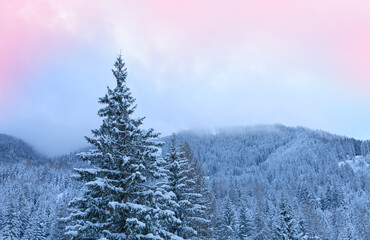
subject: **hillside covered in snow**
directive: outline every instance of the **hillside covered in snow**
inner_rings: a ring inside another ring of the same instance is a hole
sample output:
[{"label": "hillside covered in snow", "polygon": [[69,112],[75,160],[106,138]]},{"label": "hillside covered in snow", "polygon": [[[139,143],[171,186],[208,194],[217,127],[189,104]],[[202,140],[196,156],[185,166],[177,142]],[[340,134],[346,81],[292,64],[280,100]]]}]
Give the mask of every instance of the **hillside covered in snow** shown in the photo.
[{"label": "hillside covered in snow", "polygon": [[[176,134],[179,143],[188,143],[193,153],[193,158],[199,161],[206,184],[212,196],[212,238],[217,239],[240,239],[240,225],[248,226],[247,232],[251,239],[274,239],[276,229],[283,223],[284,215],[288,213],[293,227],[304,233],[304,239],[369,239],[370,233],[370,145],[368,141],[361,141],[320,131],[315,131],[303,128],[293,128],[280,125],[262,125],[258,126],[219,130],[218,132],[183,132]],[[21,239],[36,239],[32,236],[44,236],[40,239],[68,239],[64,234],[64,224],[59,219],[68,215],[67,206],[69,201],[79,195],[81,184],[71,179],[72,169],[85,165],[70,154],[52,159],[46,158],[34,152],[29,145],[18,139],[8,136],[0,135],[0,203],[0,236],[5,236],[12,231]],[[170,137],[164,137],[163,156],[168,152]]]}]

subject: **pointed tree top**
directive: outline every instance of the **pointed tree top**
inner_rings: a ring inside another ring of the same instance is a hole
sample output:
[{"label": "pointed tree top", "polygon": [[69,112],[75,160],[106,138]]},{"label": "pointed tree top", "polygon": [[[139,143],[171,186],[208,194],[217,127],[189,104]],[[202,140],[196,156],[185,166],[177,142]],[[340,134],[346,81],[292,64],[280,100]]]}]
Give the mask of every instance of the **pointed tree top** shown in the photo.
[{"label": "pointed tree top", "polygon": [[121,85],[125,82],[127,75],[127,69],[125,66],[122,56],[121,52],[118,56],[114,65],[115,69],[112,70],[115,77],[117,81],[117,86],[123,86]]},{"label": "pointed tree top", "polygon": [[170,151],[170,152],[174,152],[172,153],[176,152],[177,145],[176,141],[177,142],[176,134],[172,134],[171,138]]}]

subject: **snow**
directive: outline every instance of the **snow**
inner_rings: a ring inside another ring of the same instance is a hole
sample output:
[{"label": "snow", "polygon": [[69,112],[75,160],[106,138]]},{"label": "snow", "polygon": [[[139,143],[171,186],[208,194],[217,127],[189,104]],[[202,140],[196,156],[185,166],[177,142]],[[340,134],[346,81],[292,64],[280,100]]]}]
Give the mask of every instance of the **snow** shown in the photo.
[{"label": "snow", "polygon": [[97,173],[97,169],[91,168],[74,168],[75,171],[80,172],[86,172],[91,174],[95,174]]},{"label": "snow", "polygon": [[57,200],[59,200],[63,198],[64,194],[65,193],[61,193],[57,195]]},{"label": "snow", "polygon": [[167,192],[163,195],[165,199],[170,200],[176,197],[176,195],[171,191],[169,192]]},{"label": "snow", "polygon": [[144,228],[145,228],[146,224],[140,221],[136,218],[128,218],[125,220],[129,223],[133,223],[138,225],[139,227]]},{"label": "snow", "polygon": [[348,160],[342,161],[341,160],[338,164],[339,167],[342,167],[346,165],[347,163],[353,170],[353,171],[357,172],[358,171],[365,171],[370,170],[370,164],[367,162],[365,157],[361,156],[356,156],[353,158]]},{"label": "snow", "polygon": [[115,208],[118,206],[122,207],[123,205],[123,203],[115,202],[109,202],[108,205],[112,207],[113,209],[117,209]]},{"label": "snow", "polygon": [[126,206],[136,211],[145,211],[149,210],[149,207],[144,205],[132,203],[128,202],[130,203],[126,203]]},{"label": "snow", "polygon": [[107,184],[105,180],[101,178],[98,178],[94,181],[92,181],[85,184],[88,186],[98,186],[102,188],[104,188]]}]

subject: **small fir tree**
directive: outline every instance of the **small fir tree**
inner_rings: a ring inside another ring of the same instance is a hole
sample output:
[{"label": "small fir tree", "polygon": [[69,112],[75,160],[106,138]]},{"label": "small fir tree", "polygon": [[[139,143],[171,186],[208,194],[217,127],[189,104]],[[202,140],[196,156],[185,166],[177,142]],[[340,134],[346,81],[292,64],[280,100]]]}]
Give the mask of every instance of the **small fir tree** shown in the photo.
[{"label": "small fir tree", "polygon": [[220,225],[221,226],[219,236],[222,236],[222,239],[234,239],[238,236],[236,236],[237,231],[237,218],[234,207],[231,202],[230,198],[229,197],[226,201],[224,208],[223,214]]},{"label": "small fir tree", "polygon": [[20,239],[22,230],[21,227],[22,223],[20,217],[20,211],[16,206],[14,201],[10,200],[8,204],[6,209],[4,225],[2,226],[2,230],[3,234],[0,238],[6,240],[11,240]]},{"label": "small fir tree", "polygon": [[253,239],[255,235],[255,230],[253,220],[251,217],[244,204],[243,203],[239,211],[239,218],[238,235],[239,239],[242,240]]},{"label": "small fir tree", "polygon": [[275,223],[274,239],[285,240],[299,240],[299,233],[298,229],[297,224],[291,213],[291,210],[289,205],[287,201],[284,197],[282,197],[279,206],[279,214],[277,219]]}]

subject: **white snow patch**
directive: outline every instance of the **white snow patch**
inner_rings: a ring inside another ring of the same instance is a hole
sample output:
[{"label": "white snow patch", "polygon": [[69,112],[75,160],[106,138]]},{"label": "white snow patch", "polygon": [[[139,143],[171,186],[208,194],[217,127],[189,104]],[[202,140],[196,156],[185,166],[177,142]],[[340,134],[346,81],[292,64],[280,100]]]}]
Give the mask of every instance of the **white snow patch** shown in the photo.
[{"label": "white snow patch", "polygon": [[341,167],[342,167],[347,164],[353,169],[353,171],[357,172],[358,171],[365,171],[370,170],[370,165],[367,160],[367,159],[362,156],[356,156],[352,159],[346,160],[338,162],[338,166]]}]

